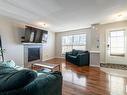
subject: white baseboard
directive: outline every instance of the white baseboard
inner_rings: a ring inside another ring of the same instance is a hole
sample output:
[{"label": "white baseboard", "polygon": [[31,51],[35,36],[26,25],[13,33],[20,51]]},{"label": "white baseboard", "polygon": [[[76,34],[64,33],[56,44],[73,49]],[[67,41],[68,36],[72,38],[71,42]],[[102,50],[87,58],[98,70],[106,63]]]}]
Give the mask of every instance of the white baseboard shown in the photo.
[{"label": "white baseboard", "polygon": [[41,60],[44,61],[50,60],[56,58],[61,58],[65,59],[65,57],[52,57],[47,59]]},{"label": "white baseboard", "polygon": [[50,57],[52,58],[48,58],[41,61],[45,61],[50,60],[56,58],[54,57]]},{"label": "white baseboard", "polygon": [[91,65],[90,63],[90,66],[95,67],[101,67],[98,65]]},{"label": "white baseboard", "polygon": [[54,57],[57,58],[61,58],[65,59],[65,57],[61,57],[63,56],[59,57]]}]

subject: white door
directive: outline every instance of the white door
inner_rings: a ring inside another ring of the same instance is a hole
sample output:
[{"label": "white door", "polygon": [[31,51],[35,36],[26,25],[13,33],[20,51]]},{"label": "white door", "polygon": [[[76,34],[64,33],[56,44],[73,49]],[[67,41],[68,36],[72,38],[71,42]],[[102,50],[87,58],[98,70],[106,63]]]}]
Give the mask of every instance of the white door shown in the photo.
[{"label": "white door", "polygon": [[110,63],[121,64],[126,64],[127,63],[126,60],[126,42],[125,44],[126,40],[126,35],[125,30],[115,30],[111,31],[107,32],[106,42],[107,40],[106,49],[106,63]]}]

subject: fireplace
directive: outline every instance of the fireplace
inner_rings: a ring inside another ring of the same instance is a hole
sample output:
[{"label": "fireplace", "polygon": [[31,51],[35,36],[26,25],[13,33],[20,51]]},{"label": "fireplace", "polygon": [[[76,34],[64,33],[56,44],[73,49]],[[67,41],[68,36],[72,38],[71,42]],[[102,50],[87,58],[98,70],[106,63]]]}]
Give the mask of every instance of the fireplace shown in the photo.
[{"label": "fireplace", "polygon": [[35,61],[35,60],[39,60],[40,58],[40,48],[28,48],[28,62]]},{"label": "fireplace", "polygon": [[42,45],[40,45],[34,44],[36,45],[32,44],[25,44],[24,47],[24,66],[26,67],[30,67],[31,65],[31,64],[35,63],[43,61],[42,60]]}]

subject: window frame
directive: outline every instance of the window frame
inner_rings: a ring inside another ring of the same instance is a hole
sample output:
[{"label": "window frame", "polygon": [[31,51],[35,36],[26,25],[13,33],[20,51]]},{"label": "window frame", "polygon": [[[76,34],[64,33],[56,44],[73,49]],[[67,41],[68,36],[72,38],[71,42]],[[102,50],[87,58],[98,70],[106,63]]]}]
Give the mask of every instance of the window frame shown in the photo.
[{"label": "window frame", "polygon": [[[61,54],[64,55],[65,55],[66,52],[63,53],[63,46],[71,46],[73,50],[74,48],[72,47],[76,46],[84,46],[84,50],[86,50],[86,46],[87,42],[86,44],[87,40],[87,34],[85,33],[81,33],[83,34],[74,34],[66,35],[62,36],[62,39],[60,40],[63,40],[63,37],[72,36],[72,45],[63,45],[63,44],[62,42]],[[83,45],[75,45],[74,42],[74,36],[77,35],[85,35],[85,44]]]}]

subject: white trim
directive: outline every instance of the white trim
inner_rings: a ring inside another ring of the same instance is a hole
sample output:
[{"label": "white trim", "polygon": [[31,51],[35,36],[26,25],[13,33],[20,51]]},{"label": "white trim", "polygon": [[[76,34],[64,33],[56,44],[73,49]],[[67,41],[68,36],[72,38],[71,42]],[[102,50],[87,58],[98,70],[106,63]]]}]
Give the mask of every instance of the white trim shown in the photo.
[{"label": "white trim", "polygon": [[64,58],[66,57],[62,56],[57,57],[59,56],[55,57],[56,58],[61,58],[66,59]]},{"label": "white trim", "polygon": [[104,61],[100,61],[100,65],[101,63],[106,64],[108,64]]},{"label": "white trim", "polygon": [[95,67],[101,67],[98,65],[91,65],[90,63],[90,66]]},{"label": "white trim", "polygon": [[52,58],[48,58],[41,61],[46,61],[56,58],[54,57],[50,57]]},{"label": "white trim", "polygon": [[100,51],[90,51],[90,53],[100,53]]},{"label": "white trim", "polygon": [[41,61],[46,61],[57,58],[61,58],[66,59],[63,57],[50,57],[52,58],[48,58]]}]

